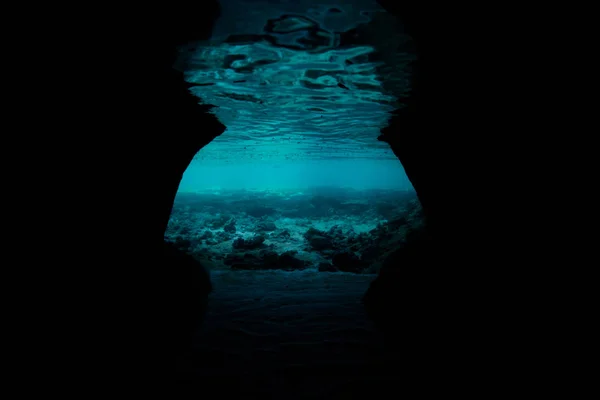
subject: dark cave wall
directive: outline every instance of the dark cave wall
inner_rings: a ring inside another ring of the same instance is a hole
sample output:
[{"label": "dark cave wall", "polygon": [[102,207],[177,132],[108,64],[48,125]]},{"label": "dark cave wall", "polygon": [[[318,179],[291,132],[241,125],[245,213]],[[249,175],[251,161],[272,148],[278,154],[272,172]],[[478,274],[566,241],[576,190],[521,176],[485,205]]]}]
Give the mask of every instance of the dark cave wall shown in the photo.
[{"label": "dark cave wall", "polygon": [[380,138],[389,144],[402,163],[420,198],[428,219],[428,235],[415,241],[412,246],[397,251],[387,262],[365,296],[366,309],[386,334],[391,351],[395,350],[424,379],[431,377],[446,390],[486,391],[495,388],[500,392],[515,386],[517,381],[512,373],[522,368],[515,360],[520,359],[531,324],[523,306],[528,300],[514,288],[521,286],[528,269],[510,251],[514,244],[511,223],[516,221],[513,211],[502,198],[506,183],[497,172],[504,162],[511,165],[511,160],[499,161],[507,146],[518,146],[505,135],[513,129],[510,104],[505,75],[510,69],[504,60],[510,58],[514,38],[506,33],[509,28],[500,27],[508,14],[517,11],[508,7],[501,10],[491,5],[484,10],[456,3],[401,2],[390,0],[377,0],[390,12],[398,16],[413,39],[418,60],[413,64],[413,91],[404,108],[397,111]]},{"label": "dark cave wall", "polygon": [[151,195],[144,201],[143,213],[134,222],[145,229],[138,229],[146,243],[158,243],[162,242],[180,180],[196,153],[226,129],[213,114],[209,113],[211,106],[198,104],[198,98],[191,94],[181,72],[173,69],[177,54],[177,46],[191,42],[210,38],[213,26],[220,14],[220,4],[216,1],[197,2],[179,1],[165,7],[155,6],[147,10],[147,20],[136,26],[142,35],[126,57],[128,67],[133,66],[133,75],[137,82],[127,84],[136,104],[135,112],[139,114],[137,129],[146,134],[141,137],[136,150],[143,161],[139,173],[128,192],[139,191],[139,196],[150,191]]},{"label": "dark cave wall", "polygon": [[84,222],[94,235],[79,238],[78,247],[82,254],[75,262],[78,268],[91,262],[102,267],[102,272],[81,284],[86,292],[93,283],[99,287],[84,314],[94,320],[88,331],[99,337],[97,348],[91,349],[102,359],[109,358],[111,379],[141,391],[167,390],[176,372],[175,360],[191,348],[192,337],[205,312],[207,296],[211,288],[208,276],[198,263],[165,243],[164,234],[181,177],[197,152],[226,129],[188,90],[181,73],[172,69],[177,53],[176,46],[192,41],[209,38],[214,23],[220,12],[217,1],[177,1],[168,3],[152,3],[138,9],[108,10],[105,35],[89,34],[101,37],[88,61],[97,68],[100,82],[80,95],[92,112],[84,127],[95,152],[86,156],[96,164],[89,169],[98,170],[100,175],[90,195],[98,206]]},{"label": "dark cave wall", "polygon": [[[181,73],[173,72],[168,83],[165,93],[165,99],[169,99],[162,110],[169,110],[167,114],[177,121],[169,130],[168,141],[160,145],[164,164],[160,166],[160,170],[155,175],[158,179],[153,183],[157,188],[164,187],[164,192],[162,189],[156,192],[157,207],[160,211],[161,219],[157,221],[157,225],[154,233],[156,238],[162,240],[166,229],[174,200],[183,174],[196,154],[216,137],[223,133],[226,128],[214,115],[207,112],[211,107],[198,104],[198,99],[189,92],[183,82],[183,77]],[[181,134],[177,134],[177,129],[181,129]],[[167,91],[171,89],[172,84],[172,94]]]},{"label": "dark cave wall", "polygon": [[388,143],[401,162],[418,195],[427,215],[431,233],[448,240],[445,229],[457,224],[460,218],[464,218],[469,214],[461,212],[467,202],[459,194],[461,190],[467,191],[462,180],[465,175],[462,169],[463,158],[457,148],[470,133],[468,121],[463,121],[464,115],[461,106],[462,95],[469,90],[464,75],[469,73],[468,58],[464,56],[465,39],[459,19],[453,21],[451,17],[455,15],[454,6],[436,4],[434,13],[427,2],[400,2],[388,0],[377,0],[386,10],[400,19],[408,36],[412,38],[417,60],[411,63],[411,96],[403,101],[404,106],[395,112],[379,139]]},{"label": "dark cave wall", "polygon": [[[438,333],[450,330],[459,331],[458,324],[469,325],[463,319],[474,306],[468,299],[475,291],[484,290],[482,286],[468,284],[483,273],[481,267],[483,259],[470,255],[484,253],[489,210],[482,209],[484,194],[482,182],[486,177],[478,173],[479,165],[475,162],[486,150],[478,148],[478,138],[485,126],[485,103],[477,104],[479,90],[486,90],[487,79],[474,69],[480,64],[478,49],[471,41],[477,30],[471,30],[479,23],[466,22],[460,16],[463,11],[453,4],[436,4],[433,8],[425,2],[399,2],[388,0],[379,0],[380,4],[402,21],[406,33],[412,38],[417,60],[411,64],[412,90],[410,97],[404,100],[404,106],[395,112],[379,139],[388,143],[400,160],[420,199],[426,216],[428,229],[426,234],[415,238],[406,248],[400,249],[387,260],[380,275],[370,287],[364,299],[369,313],[391,336],[402,335],[408,340],[438,342],[451,339],[452,335],[442,336]],[[400,310],[414,328],[407,332],[397,323]],[[449,314],[456,317],[449,320]]]}]

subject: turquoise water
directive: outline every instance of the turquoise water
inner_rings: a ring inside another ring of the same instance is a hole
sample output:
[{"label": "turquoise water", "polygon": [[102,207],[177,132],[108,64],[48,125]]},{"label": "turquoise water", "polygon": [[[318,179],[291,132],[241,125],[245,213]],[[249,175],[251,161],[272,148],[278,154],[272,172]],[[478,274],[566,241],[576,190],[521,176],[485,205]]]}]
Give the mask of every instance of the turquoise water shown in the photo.
[{"label": "turquoise water", "polygon": [[268,161],[251,163],[247,162],[234,163],[227,160],[220,162],[215,160],[203,162],[199,161],[193,162],[186,171],[183,177],[179,188],[179,192],[191,192],[211,190],[227,190],[246,189],[261,190],[294,189],[302,190],[307,188],[324,186],[350,188],[357,190],[384,189],[413,190],[412,186],[399,160],[363,160],[341,159],[339,160],[308,160],[293,162],[278,162]]}]

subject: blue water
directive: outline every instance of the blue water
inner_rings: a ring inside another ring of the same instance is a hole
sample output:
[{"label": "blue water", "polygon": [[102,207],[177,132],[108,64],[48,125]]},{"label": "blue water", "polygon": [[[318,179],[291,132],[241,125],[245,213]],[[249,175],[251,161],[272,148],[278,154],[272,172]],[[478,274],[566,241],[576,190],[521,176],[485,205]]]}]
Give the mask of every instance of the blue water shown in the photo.
[{"label": "blue water", "polygon": [[238,164],[222,162],[193,162],[186,171],[183,177],[179,188],[179,192],[191,192],[211,190],[230,190],[243,189],[266,190],[289,189],[301,189],[324,186],[351,188],[357,190],[382,189],[389,189],[410,190],[412,186],[399,160],[363,160],[343,159],[341,160],[309,160],[291,163],[281,162],[263,162],[253,163],[243,162]]}]

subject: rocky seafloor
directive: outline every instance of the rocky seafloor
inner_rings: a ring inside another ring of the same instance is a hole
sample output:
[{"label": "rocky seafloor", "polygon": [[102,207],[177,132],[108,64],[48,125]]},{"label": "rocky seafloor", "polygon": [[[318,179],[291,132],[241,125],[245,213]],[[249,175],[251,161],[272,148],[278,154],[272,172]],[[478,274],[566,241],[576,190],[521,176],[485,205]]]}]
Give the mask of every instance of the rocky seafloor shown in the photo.
[{"label": "rocky seafloor", "polygon": [[213,270],[225,269],[244,270],[285,270],[290,271],[312,269],[323,272],[376,273],[388,254],[403,244],[408,236],[423,227],[422,211],[415,192],[411,190],[358,190],[346,188],[320,187],[300,190],[208,190],[194,193],[180,192],[176,197],[165,238]]}]

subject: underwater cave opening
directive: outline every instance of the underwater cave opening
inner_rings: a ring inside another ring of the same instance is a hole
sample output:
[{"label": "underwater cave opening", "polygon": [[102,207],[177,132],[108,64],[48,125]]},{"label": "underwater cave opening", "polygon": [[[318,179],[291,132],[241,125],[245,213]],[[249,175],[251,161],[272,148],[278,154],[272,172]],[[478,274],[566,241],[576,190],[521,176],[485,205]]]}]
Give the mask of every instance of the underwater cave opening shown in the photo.
[{"label": "underwater cave opening", "polygon": [[402,166],[387,143],[377,139],[410,90],[408,65],[415,59],[407,38],[396,18],[387,14],[374,0],[351,0],[333,5],[314,2],[261,2],[259,9],[253,2],[238,2],[243,5],[224,7],[209,39],[182,48],[176,68],[183,72],[190,91],[228,129],[200,150],[183,175],[164,238],[196,259],[209,271],[213,288],[202,328],[197,335],[194,349],[202,354],[195,371],[210,377],[219,393],[235,387],[252,387],[274,398],[317,398],[319,393],[326,397],[332,385],[348,386],[348,381],[375,375],[388,353],[361,300],[385,259],[424,224],[417,195]]}]

